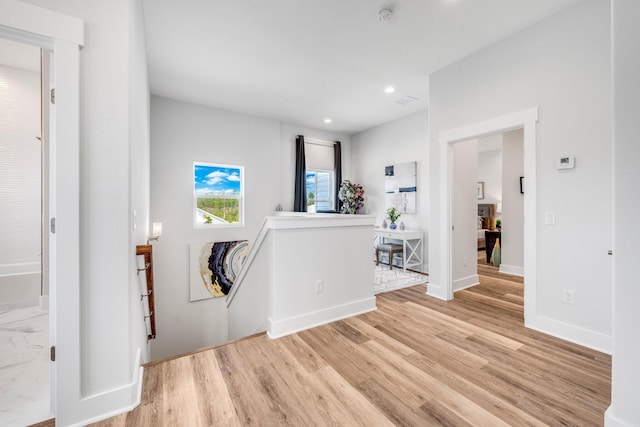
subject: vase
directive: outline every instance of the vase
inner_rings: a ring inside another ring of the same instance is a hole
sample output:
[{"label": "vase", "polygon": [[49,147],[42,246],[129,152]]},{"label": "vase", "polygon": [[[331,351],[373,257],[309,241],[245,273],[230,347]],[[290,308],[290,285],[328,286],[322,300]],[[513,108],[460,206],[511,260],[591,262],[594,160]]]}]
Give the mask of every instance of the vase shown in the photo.
[{"label": "vase", "polygon": [[383,229],[386,229],[388,225],[386,221],[387,220],[383,220],[382,224],[381,225]]},{"label": "vase", "polygon": [[401,222],[399,226],[400,231],[401,230],[405,230],[405,226],[404,222]]},{"label": "vase", "polygon": [[397,227],[398,226],[394,223],[391,223],[389,227],[390,229],[395,230]]}]

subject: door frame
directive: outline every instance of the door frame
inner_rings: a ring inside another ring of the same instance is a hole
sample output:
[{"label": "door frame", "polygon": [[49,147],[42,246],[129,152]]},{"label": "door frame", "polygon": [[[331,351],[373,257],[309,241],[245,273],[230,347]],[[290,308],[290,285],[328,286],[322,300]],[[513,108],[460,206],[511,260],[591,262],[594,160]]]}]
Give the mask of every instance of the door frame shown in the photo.
[{"label": "door frame", "polygon": [[453,299],[452,251],[452,197],[453,145],[457,142],[521,128],[524,130],[524,174],[526,178],[526,186],[524,194],[524,309],[525,327],[534,320],[536,313],[537,234],[537,192],[536,187],[537,153],[536,148],[538,113],[538,107],[532,108],[441,132],[438,137],[438,143],[440,147],[440,179],[444,187],[440,193],[441,236],[439,250],[442,255],[440,261],[440,269],[445,287],[444,292],[446,299]]},{"label": "door frame", "polygon": [[15,0],[5,0],[2,6],[3,12],[0,16],[0,37],[36,46],[54,52],[50,78],[55,81],[56,96],[55,109],[50,116],[49,161],[49,218],[55,218],[55,233],[49,232],[50,326],[50,343],[58,348],[56,360],[52,365],[52,409],[59,425],[69,425],[79,418],[77,413],[81,397],[80,380],[80,324],[79,199],[79,50],[83,43],[83,21],[75,18]]}]

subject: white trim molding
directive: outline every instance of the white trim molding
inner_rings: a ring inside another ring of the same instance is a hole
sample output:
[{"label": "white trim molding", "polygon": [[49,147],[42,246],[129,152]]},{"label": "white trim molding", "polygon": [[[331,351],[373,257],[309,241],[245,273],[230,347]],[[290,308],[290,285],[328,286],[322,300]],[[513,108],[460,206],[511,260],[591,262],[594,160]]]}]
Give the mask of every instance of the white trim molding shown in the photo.
[{"label": "white trim molding", "polygon": [[479,274],[475,274],[466,277],[454,280],[453,285],[453,290],[454,292],[469,288],[475,286],[479,284]]},{"label": "white trim molding", "polygon": [[513,266],[504,264],[500,264],[499,271],[501,273],[524,277],[524,268],[520,266]]},{"label": "white trim molding", "polygon": [[361,300],[339,305],[289,318],[275,321],[269,316],[267,334],[272,339],[281,337],[336,321],[376,310],[376,298],[372,297]]},{"label": "white trim molding", "polygon": [[612,354],[612,336],[582,328],[576,326],[543,316],[537,315],[535,318],[531,319],[525,326],[543,333],[599,351],[609,354]]}]

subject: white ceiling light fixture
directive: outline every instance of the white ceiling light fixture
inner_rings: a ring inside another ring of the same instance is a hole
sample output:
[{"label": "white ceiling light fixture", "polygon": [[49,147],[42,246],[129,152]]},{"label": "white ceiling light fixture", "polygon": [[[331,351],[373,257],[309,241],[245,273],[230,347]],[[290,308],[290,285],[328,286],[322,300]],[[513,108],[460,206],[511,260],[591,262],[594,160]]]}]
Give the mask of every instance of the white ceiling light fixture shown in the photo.
[{"label": "white ceiling light fixture", "polygon": [[324,118],[324,123],[328,124],[332,123],[332,119],[330,118],[326,118],[325,120]]},{"label": "white ceiling light fixture", "polygon": [[390,94],[394,92],[395,92],[395,88],[391,86],[387,86],[384,90],[385,93]]},{"label": "white ceiling light fixture", "polygon": [[385,22],[386,22],[390,21],[392,13],[393,12],[389,9],[382,9],[378,11],[377,15],[379,20]]}]

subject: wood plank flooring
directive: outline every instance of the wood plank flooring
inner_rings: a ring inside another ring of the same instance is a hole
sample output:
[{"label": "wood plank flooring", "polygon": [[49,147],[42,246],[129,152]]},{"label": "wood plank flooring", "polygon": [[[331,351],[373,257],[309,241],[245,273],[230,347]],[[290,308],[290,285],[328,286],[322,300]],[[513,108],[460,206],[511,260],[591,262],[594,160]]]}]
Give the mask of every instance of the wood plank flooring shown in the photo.
[{"label": "wood plank flooring", "polygon": [[93,426],[313,426],[436,426],[532,426],[551,425],[594,426],[603,425],[603,415],[610,402],[610,356],[523,328],[523,287],[521,279],[502,275],[484,264],[480,269],[481,285],[457,293],[454,301],[446,302],[427,297],[424,285],[378,295],[376,311],[274,340],[262,335],[145,367],[142,402],[135,410],[98,423]]}]

